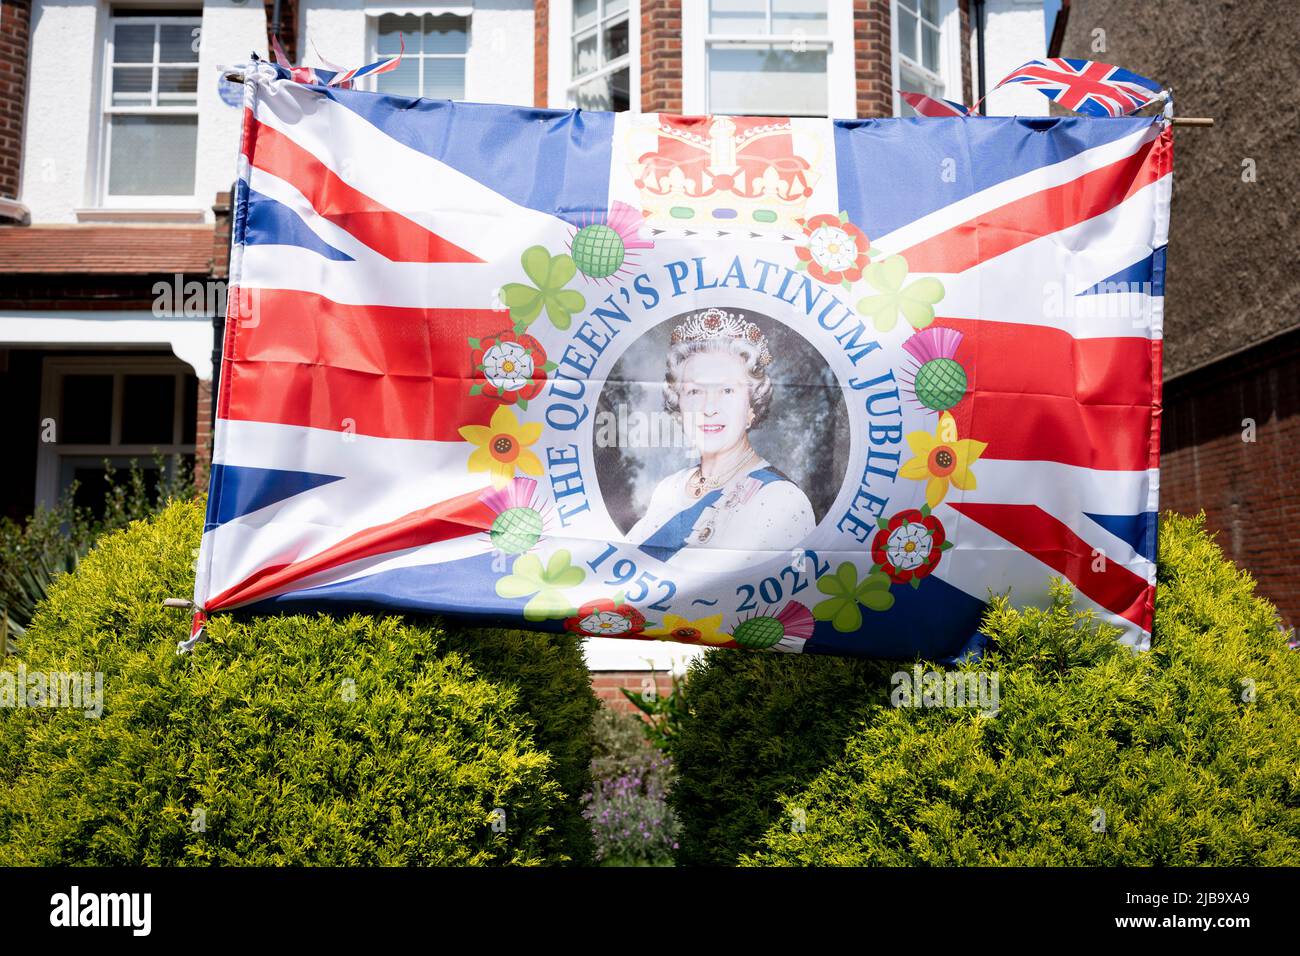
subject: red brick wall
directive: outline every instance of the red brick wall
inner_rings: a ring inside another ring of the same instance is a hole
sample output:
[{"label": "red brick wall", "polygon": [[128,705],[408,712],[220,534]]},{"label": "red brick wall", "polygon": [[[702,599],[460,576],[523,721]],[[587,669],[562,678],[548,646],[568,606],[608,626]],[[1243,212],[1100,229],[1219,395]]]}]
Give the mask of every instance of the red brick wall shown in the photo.
[{"label": "red brick wall", "polygon": [[213,205],[214,221],[212,257],[210,272],[213,279],[227,279],[229,272],[229,266],[231,235],[231,194],[227,191],[217,194]]},{"label": "red brick wall", "polygon": [[194,477],[196,487],[202,492],[206,493],[212,453],[211,440],[211,418],[212,410],[211,381],[199,379],[197,393],[197,409],[195,467]]},{"label": "red brick wall", "polygon": [[0,5],[0,196],[16,200],[18,195],[28,62],[30,13],[31,5],[30,0],[1,0]]},{"label": "red brick wall", "polygon": [[[1162,434],[1161,507],[1193,515],[1204,508],[1208,526],[1227,555],[1257,578],[1259,592],[1275,603],[1290,626],[1300,626],[1300,578],[1294,541],[1300,525],[1300,495],[1296,481],[1296,449],[1300,447],[1300,330],[1255,349],[1223,360],[1208,368],[1176,378],[1165,386]],[[1255,442],[1243,441],[1243,419],[1255,420]]]},{"label": "red brick wall", "polygon": [[658,695],[668,695],[672,689],[671,675],[666,671],[596,671],[591,674],[592,686],[596,694],[606,705],[617,711],[636,714],[641,712],[620,692],[620,688],[625,688],[635,694],[643,693],[649,685],[645,681],[652,681]]},{"label": "red brick wall", "polygon": [[682,108],[682,73],[681,0],[641,0],[641,112],[681,113]]},{"label": "red brick wall", "polygon": [[962,72],[962,102],[968,106],[973,106],[975,101],[972,83],[972,64],[971,47],[972,27],[971,14],[969,6],[969,0],[959,0],[960,30]]},{"label": "red brick wall", "polygon": [[854,0],[854,39],[857,113],[859,118],[886,117],[892,115],[893,108],[890,0]]},{"label": "red brick wall", "polygon": [[544,108],[548,106],[549,31],[549,0],[536,0],[535,5],[534,85],[534,102],[535,106]]}]

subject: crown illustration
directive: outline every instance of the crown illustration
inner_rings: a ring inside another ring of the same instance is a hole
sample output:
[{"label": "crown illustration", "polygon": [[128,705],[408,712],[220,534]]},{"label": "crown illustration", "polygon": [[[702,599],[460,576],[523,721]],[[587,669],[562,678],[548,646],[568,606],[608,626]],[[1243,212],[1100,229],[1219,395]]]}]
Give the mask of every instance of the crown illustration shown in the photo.
[{"label": "crown illustration", "polygon": [[[762,231],[799,229],[797,222],[819,176],[812,168],[821,148],[817,139],[806,130],[795,127],[789,119],[761,117],[679,117],[660,114],[655,130],[657,147],[641,154],[630,167],[646,218],[655,224],[679,227],[737,227]],[[633,131],[644,136],[647,130]]]},{"label": "crown illustration", "polygon": [[743,314],[726,312],[715,307],[687,317],[686,321],[674,328],[670,340],[672,344],[708,341],[718,339],[738,339],[747,341],[758,348],[760,366],[767,366],[772,360],[766,337],[756,324],[745,319]]}]

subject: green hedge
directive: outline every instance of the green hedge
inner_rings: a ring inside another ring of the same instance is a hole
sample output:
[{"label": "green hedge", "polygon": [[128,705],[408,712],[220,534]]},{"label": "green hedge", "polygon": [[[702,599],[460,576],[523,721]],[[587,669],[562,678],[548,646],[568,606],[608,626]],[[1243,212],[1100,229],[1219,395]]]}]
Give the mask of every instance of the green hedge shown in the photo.
[{"label": "green hedge", "polygon": [[469,659],[478,673],[500,685],[516,689],[516,709],[527,717],[535,745],[551,756],[551,775],[558,784],[564,798],[550,822],[564,850],[574,863],[588,864],[593,861],[594,847],[591,828],[583,816],[582,798],[592,787],[592,762],[595,751],[594,718],[601,705],[592,688],[579,637],[572,634],[548,634],[515,630],[449,629],[442,633],[443,646]]},{"label": "green hedge", "polygon": [[710,652],[690,665],[685,692],[687,714],[667,743],[678,775],[667,798],[681,826],[678,865],[733,865],[742,851],[754,845],[782,811],[776,795],[801,789],[842,752],[844,739],[874,709],[887,701],[888,675],[896,666],[876,662],[816,655],[785,655],[722,650]]},{"label": "green hedge", "polygon": [[[175,642],[187,629],[181,612],[160,607],[164,597],[188,594],[203,516],[201,503],[174,505],[157,518],[103,538],[75,573],[59,578],[22,644],[22,662],[28,671],[103,671],[105,708],[99,720],[66,709],[0,709],[0,864],[466,864],[584,862],[590,853],[590,834],[573,831],[592,747],[581,715],[596,706],[575,644],[560,637],[525,646],[509,633],[450,636],[437,628],[368,617],[269,617],[240,622],[219,615],[209,623],[210,639],[189,656],[176,657]],[[504,810],[504,829],[492,826],[496,809]]]},{"label": "green hedge", "polygon": [[[752,827],[715,828],[714,857],[754,865],[1215,865],[1300,863],[1300,655],[1288,650],[1272,605],[1254,595],[1252,579],[1225,559],[1199,520],[1168,514],[1162,517],[1155,633],[1152,652],[1136,655],[1114,642],[1114,631],[1071,608],[1069,590],[1059,589],[1053,608],[1018,611],[997,601],[983,624],[994,645],[986,658],[965,668],[999,674],[1000,710],[992,719],[961,709],[895,709],[880,702],[887,685],[880,672],[863,672],[872,689],[810,689],[783,657],[738,665],[728,652],[715,652],[692,673],[686,689],[692,712],[678,745],[697,757],[711,750],[724,758],[716,769],[697,759],[677,763],[684,790],[716,812],[764,819],[766,829],[755,838]],[[813,778],[784,781],[770,770],[739,786],[727,733],[747,723],[770,733],[769,754],[815,753],[804,765],[825,764]],[[803,724],[782,729],[770,717],[773,688],[786,696],[785,713],[803,712]],[[692,834],[706,828],[684,802],[677,807]],[[721,670],[735,679],[726,697],[713,690]]]}]

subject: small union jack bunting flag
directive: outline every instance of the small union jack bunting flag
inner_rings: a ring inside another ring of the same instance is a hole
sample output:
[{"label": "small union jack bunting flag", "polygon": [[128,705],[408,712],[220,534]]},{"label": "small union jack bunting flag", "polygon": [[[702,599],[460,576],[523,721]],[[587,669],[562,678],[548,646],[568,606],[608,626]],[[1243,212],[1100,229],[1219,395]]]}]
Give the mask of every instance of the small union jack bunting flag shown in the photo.
[{"label": "small union jack bunting flag", "polygon": [[959,103],[945,99],[934,98],[921,93],[909,92],[900,92],[901,98],[913,108],[919,116],[930,117],[959,116],[970,115],[970,109]]},{"label": "small union jack bunting flag", "polygon": [[272,36],[272,51],[277,66],[283,71],[282,77],[301,83],[321,85],[343,89],[352,89],[357,79],[367,76],[388,72],[397,68],[404,53],[404,37],[400,38],[401,48],[397,57],[390,57],[351,69],[344,69],[330,64],[322,58],[322,62],[328,65],[330,70],[304,66],[293,66],[277,36]]},{"label": "small union jack bunting flag", "polygon": [[1075,112],[1101,117],[1115,117],[1128,115],[1161,98],[1163,91],[1161,85],[1152,80],[1116,66],[1082,59],[1052,58],[1045,60],[1033,60],[1018,68],[1001,80],[994,89],[1013,83],[1022,83],[1037,89],[1058,105]]}]

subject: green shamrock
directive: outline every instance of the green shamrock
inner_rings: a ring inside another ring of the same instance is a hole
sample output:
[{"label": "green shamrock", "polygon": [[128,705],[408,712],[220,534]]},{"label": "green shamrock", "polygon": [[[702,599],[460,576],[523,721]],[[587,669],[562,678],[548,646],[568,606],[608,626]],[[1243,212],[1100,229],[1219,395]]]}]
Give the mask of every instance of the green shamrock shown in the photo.
[{"label": "green shamrock", "polygon": [[832,596],[813,607],[813,615],[818,620],[829,620],[838,632],[854,632],[862,625],[862,616],[858,605],[864,605],[874,611],[884,611],[893,606],[894,598],[889,590],[890,580],[883,572],[874,570],[859,584],[857,567],[850,562],[843,562],[833,574],[824,575],[816,580],[818,590]]},{"label": "green shamrock", "polygon": [[941,282],[933,277],[922,278],[903,288],[908,272],[907,262],[902,256],[894,255],[868,266],[864,274],[867,281],[879,294],[865,297],[858,302],[857,309],[860,314],[871,316],[878,331],[887,332],[893,329],[897,323],[899,312],[916,329],[926,328],[935,318],[933,306],[944,297],[945,291]]},{"label": "green shamrock", "polygon": [[537,319],[544,307],[552,325],[562,330],[568,329],[574,313],[581,312],[585,307],[585,300],[581,292],[563,288],[576,274],[576,266],[572,257],[566,254],[551,256],[543,246],[538,245],[527,248],[521,257],[521,263],[526,274],[536,286],[519,283],[508,283],[501,290],[501,302],[508,307],[518,333]]},{"label": "green shamrock", "polygon": [[585,579],[585,570],[570,564],[570,551],[561,548],[551,556],[545,567],[537,556],[531,553],[523,554],[516,559],[509,574],[496,582],[495,591],[501,598],[512,599],[533,595],[524,608],[525,620],[534,621],[566,617],[576,613],[576,606],[562,593],[562,589],[575,587]]}]

